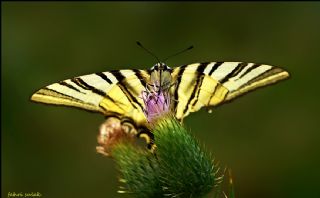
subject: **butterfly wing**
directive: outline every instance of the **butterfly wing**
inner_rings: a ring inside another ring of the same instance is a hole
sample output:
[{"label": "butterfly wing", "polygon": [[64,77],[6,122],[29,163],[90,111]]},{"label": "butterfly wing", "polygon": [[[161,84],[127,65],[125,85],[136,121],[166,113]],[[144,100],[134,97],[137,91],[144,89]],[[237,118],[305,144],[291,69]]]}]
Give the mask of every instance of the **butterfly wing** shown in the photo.
[{"label": "butterfly wing", "polygon": [[95,112],[101,113],[107,116],[117,116],[131,120],[138,126],[144,126],[146,123],[146,119],[143,113],[143,107],[144,103],[140,97],[141,91],[145,89],[146,82],[149,78],[148,72],[144,70],[116,70],[116,71],[96,73],[77,77],[61,81],[47,86],[37,91],[31,96],[31,100],[37,102],[49,104],[60,105],[75,107]]},{"label": "butterfly wing", "polygon": [[261,87],[272,84],[278,81],[289,77],[289,73],[280,68],[273,66],[261,64],[237,62],[211,62],[207,63],[197,63],[174,68],[172,72],[172,78],[175,85],[172,87],[171,92],[173,96],[173,107],[175,110],[175,114],[178,119],[182,119],[188,115],[189,113],[197,111],[206,106],[217,106],[233,99],[243,94]]}]

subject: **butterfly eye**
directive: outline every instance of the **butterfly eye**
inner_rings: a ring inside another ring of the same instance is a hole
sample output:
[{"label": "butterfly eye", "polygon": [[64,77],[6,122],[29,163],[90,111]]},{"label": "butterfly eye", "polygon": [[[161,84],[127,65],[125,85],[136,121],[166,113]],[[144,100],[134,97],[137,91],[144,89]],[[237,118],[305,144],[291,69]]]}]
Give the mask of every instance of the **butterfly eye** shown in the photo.
[{"label": "butterfly eye", "polygon": [[165,64],[164,70],[172,71],[172,68],[166,65]]},{"label": "butterfly eye", "polygon": [[149,70],[154,71],[157,70],[155,71],[159,70],[159,68],[158,64],[155,65]]}]

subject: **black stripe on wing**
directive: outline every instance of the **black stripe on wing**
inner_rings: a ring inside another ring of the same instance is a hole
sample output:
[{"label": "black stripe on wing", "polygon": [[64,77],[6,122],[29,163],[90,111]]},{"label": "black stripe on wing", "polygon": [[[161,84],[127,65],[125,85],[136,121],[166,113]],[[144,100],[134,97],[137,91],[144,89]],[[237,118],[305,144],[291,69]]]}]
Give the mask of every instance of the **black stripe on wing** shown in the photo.
[{"label": "black stripe on wing", "polygon": [[223,83],[227,81],[231,78],[235,76],[241,72],[244,67],[248,65],[248,63],[239,63],[234,69],[223,78],[219,81],[219,82],[223,84]]},{"label": "black stripe on wing", "polygon": [[209,106],[210,102],[215,95],[215,94],[218,89],[219,88],[223,85],[219,84],[221,83],[217,83],[215,87],[214,86],[213,91],[208,101],[208,105],[206,106]]},{"label": "black stripe on wing", "polygon": [[[54,92],[54,93],[62,96],[62,98],[67,99],[73,101],[74,101],[82,103],[86,103],[84,102],[83,101],[79,99],[66,94],[60,92],[56,90],[51,89],[47,87],[43,88],[42,90],[50,91],[48,92]],[[50,95],[39,92],[36,93],[41,95],[48,96],[52,96]],[[87,104],[94,105],[90,103],[89,103]]]},{"label": "black stripe on wing", "polygon": [[183,111],[183,115],[188,111],[189,107],[189,105],[194,98],[196,97],[196,99],[193,103],[192,105],[193,105],[197,102],[198,98],[198,94],[199,94],[202,83],[204,78],[203,77],[204,71],[208,63],[202,63],[197,67],[196,78],[196,82],[193,88],[193,90],[189,98]]},{"label": "black stripe on wing", "polygon": [[92,92],[104,97],[106,96],[106,93],[103,91],[92,86],[88,84],[82,79],[79,77],[77,77],[70,80],[80,87],[86,90],[91,90]]},{"label": "black stripe on wing", "polygon": [[[117,85],[119,86],[119,87],[123,92],[126,96],[128,100],[132,103],[133,103],[135,108],[138,109],[137,106],[142,110],[144,109],[142,105],[142,103],[141,105],[133,94],[135,94],[137,97],[140,93],[133,92],[132,94],[131,90],[133,91],[136,89],[133,89],[131,85],[130,85],[124,81],[125,77],[119,70],[116,71],[112,71],[112,73],[114,76],[118,81]],[[140,81],[141,83],[141,80]]]},{"label": "black stripe on wing", "polygon": [[144,88],[145,87],[147,86],[146,78],[145,80],[141,72],[141,70],[135,69],[134,69],[132,70],[140,81]]},{"label": "black stripe on wing", "polygon": [[272,67],[274,68],[271,68],[267,70],[255,77],[250,80],[242,85],[243,86],[241,86],[237,89],[240,89],[249,85],[255,82],[259,82],[258,81],[263,79],[268,76],[272,76],[270,75],[282,72],[282,70],[278,68]]},{"label": "black stripe on wing", "polygon": [[180,67],[179,66],[179,70],[177,76],[176,83],[177,83],[173,96],[174,94],[173,106],[175,111],[175,115],[177,113],[177,109],[178,103],[179,95],[178,91],[181,83],[182,77],[183,74],[187,66],[188,65],[184,65]]},{"label": "black stripe on wing", "polygon": [[212,67],[209,73],[208,74],[210,77],[214,71],[221,65],[225,62],[216,62]]},{"label": "black stripe on wing", "polygon": [[[67,99],[71,101],[80,103],[81,104],[85,104],[94,107],[95,105],[91,103],[85,102],[81,100],[68,95],[62,93],[52,89],[46,87],[44,88],[43,88],[36,93],[37,95],[41,95],[45,97],[51,96],[52,97],[57,97],[54,95],[50,95],[47,93],[42,93],[41,90],[48,92],[53,92],[53,93],[58,95],[59,97],[63,99]],[[94,113],[101,112],[94,109],[84,108],[80,106],[77,106],[71,105],[67,103],[63,103],[59,104],[55,103],[49,103],[41,101],[33,100],[31,101],[36,102],[47,104],[60,106],[64,106],[69,107],[76,108],[90,112],[96,112]]]},{"label": "black stripe on wing", "polygon": [[260,64],[255,64],[248,69],[242,74],[241,75],[237,80],[241,79],[242,77],[249,73],[254,69],[259,67],[260,66],[262,65]]},{"label": "black stripe on wing", "polygon": [[98,73],[96,73],[94,74],[100,77],[108,83],[110,84],[114,84],[113,83],[104,73],[100,72]]},{"label": "black stripe on wing", "polygon": [[71,89],[80,93],[84,93],[82,92],[78,89],[72,85],[64,81],[59,82],[60,85],[67,87]]}]

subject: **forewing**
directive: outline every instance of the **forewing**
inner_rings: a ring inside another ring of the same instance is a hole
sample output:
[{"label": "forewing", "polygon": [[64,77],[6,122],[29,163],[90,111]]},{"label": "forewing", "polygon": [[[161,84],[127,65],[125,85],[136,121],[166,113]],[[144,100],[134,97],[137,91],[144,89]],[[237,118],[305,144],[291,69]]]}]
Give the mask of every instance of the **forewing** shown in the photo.
[{"label": "forewing", "polygon": [[31,96],[31,100],[37,102],[49,104],[60,105],[75,107],[95,112],[98,112],[108,116],[111,115],[118,115],[121,117],[127,117],[132,120],[138,125],[145,125],[146,121],[143,111],[143,102],[140,96],[141,92],[145,89],[145,85],[149,75],[147,71],[141,70],[116,70],[118,71],[104,72],[91,74],[77,77],[49,85],[37,91]]},{"label": "forewing", "polygon": [[243,94],[261,87],[272,84],[289,76],[289,73],[278,67],[261,64],[237,62],[210,62],[208,63],[197,63],[174,68],[172,75],[175,86],[172,86],[171,92],[173,96],[173,106],[177,118],[181,119],[188,115],[190,112],[194,112],[206,106],[217,106],[233,99]]}]

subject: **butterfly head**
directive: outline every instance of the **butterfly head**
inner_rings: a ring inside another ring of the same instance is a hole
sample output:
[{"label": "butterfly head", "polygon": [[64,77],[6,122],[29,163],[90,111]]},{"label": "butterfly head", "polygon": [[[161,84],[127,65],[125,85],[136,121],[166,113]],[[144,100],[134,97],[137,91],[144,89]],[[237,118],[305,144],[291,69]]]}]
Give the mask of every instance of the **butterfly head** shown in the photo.
[{"label": "butterfly head", "polygon": [[150,83],[151,89],[156,91],[161,90],[167,90],[170,88],[172,80],[171,74],[172,70],[172,68],[171,68],[164,63],[156,63],[150,70]]},{"label": "butterfly head", "polygon": [[153,71],[161,71],[159,70],[164,71],[170,71],[171,73],[172,68],[171,68],[164,63],[160,63],[162,62],[158,63],[156,63],[153,67],[152,66],[150,70]]}]

